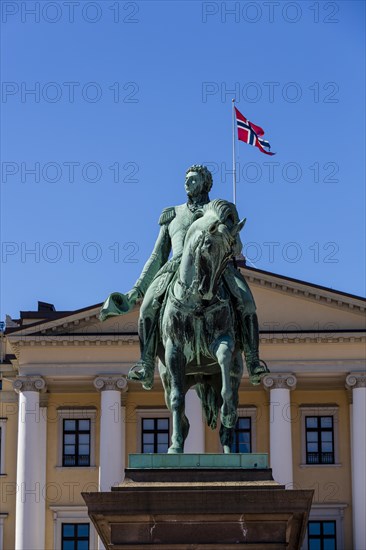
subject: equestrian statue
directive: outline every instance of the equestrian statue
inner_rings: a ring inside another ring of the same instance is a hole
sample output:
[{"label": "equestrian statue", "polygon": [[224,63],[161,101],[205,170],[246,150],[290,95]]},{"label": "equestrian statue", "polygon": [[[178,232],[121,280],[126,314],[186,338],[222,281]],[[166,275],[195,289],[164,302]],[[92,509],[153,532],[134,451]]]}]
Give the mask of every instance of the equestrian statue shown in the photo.
[{"label": "equestrian statue", "polygon": [[109,317],[127,313],[141,301],[138,331],[142,358],[129,370],[128,379],[141,382],[144,389],[150,390],[153,386],[156,357],[159,359],[159,372],[164,387],[166,404],[172,415],[173,427],[169,453],[182,453],[190,425],[185,414],[185,393],[193,386],[201,400],[207,423],[212,429],[216,428],[219,415],[221,420],[220,437],[224,452],[230,452],[232,437],[237,418],[238,392],[243,370],[243,351],[250,381],[254,385],[259,384],[262,376],[269,372],[265,363],[259,359],[259,334],[255,303],[251,292],[242,274],[235,266],[235,257],[241,253],[242,247],[240,236],[245,220],[240,221],[234,204],[220,199],[210,201],[209,195],[212,185],[212,174],[203,165],[193,165],[186,171],[185,186],[188,200],[185,204],[164,209],[159,219],[160,231],[153,251],[134,287],[126,294],[112,293],[103,304],[99,317],[103,321]]}]

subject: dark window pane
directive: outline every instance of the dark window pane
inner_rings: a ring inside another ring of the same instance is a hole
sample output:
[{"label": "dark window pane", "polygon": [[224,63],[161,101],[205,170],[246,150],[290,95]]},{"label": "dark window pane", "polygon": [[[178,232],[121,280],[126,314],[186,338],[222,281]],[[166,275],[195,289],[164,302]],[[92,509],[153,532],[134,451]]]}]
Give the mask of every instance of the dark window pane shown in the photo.
[{"label": "dark window pane", "polygon": [[328,452],[328,453],[332,452],[333,449],[331,448],[333,447],[332,443],[323,443],[321,448],[323,452]]},{"label": "dark window pane", "polygon": [[73,445],[65,445],[64,450],[64,454],[69,455],[74,455],[75,453],[75,446]]},{"label": "dark window pane", "polygon": [[143,430],[153,430],[154,428],[154,419],[143,419]]},{"label": "dark window pane", "polygon": [[240,443],[249,443],[250,439],[250,433],[246,432],[242,432],[238,434],[238,439]]},{"label": "dark window pane", "polygon": [[315,522],[311,521],[308,525],[308,531],[310,535],[320,535],[321,531],[321,529],[320,522]]},{"label": "dark window pane", "polygon": [[89,541],[79,541],[77,544],[77,550],[89,550]]},{"label": "dark window pane", "polygon": [[65,420],[64,423],[65,430],[70,431],[75,431],[75,427],[76,423],[75,420]]},{"label": "dark window pane", "polygon": [[306,417],[306,427],[309,428],[317,428],[317,422],[318,418],[316,417]]},{"label": "dark window pane", "polygon": [[242,444],[241,443],[239,452],[244,453],[249,453],[250,451],[250,446],[247,444]]},{"label": "dark window pane", "polygon": [[72,537],[74,536],[75,528],[74,524],[62,524],[62,535],[65,537]]},{"label": "dark window pane", "polygon": [[331,521],[333,522],[323,522],[323,533],[327,535],[331,535],[335,534],[335,522]]},{"label": "dark window pane", "polygon": [[318,448],[318,447],[317,443],[309,443],[308,446],[308,452],[317,452]]},{"label": "dark window pane", "polygon": [[82,444],[89,444],[90,436],[89,434],[80,434],[79,437],[79,443]]},{"label": "dark window pane", "polygon": [[166,419],[158,419],[157,424],[158,430],[168,430],[169,426],[169,419],[165,418]]},{"label": "dark window pane", "polygon": [[62,550],[74,550],[74,541],[72,540],[70,541],[64,540],[62,544]]},{"label": "dark window pane", "polygon": [[65,434],[65,436],[64,440],[65,444],[75,444],[75,434]]},{"label": "dark window pane", "polygon": [[324,428],[332,428],[333,422],[333,417],[329,416],[327,417],[321,417],[321,427]]},{"label": "dark window pane", "polygon": [[307,441],[310,442],[317,442],[318,440],[318,432],[314,431],[308,431],[307,434]]},{"label": "dark window pane", "polygon": [[144,433],[143,436],[143,440],[145,444],[152,443],[154,442],[154,434],[152,433]]},{"label": "dark window pane", "polygon": [[169,436],[168,433],[158,433],[157,436],[158,443],[163,444],[163,443],[166,444],[168,443]]},{"label": "dark window pane", "polygon": [[158,453],[167,453],[168,448],[168,444],[159,444],[157,450]]},{"label": "dark window pane", "polygon": [[249,429],[250,427],[250,418],[240,417],[239,416],[238,423],[238,427],[241,429]]},{"label": "dark window pane", "polygon": [[89,453],[89,446],[87,445],[79,445],[78,451],[79,453],[79,455],[88,455]]},{"label": "dark window pane", "polygon": [[321,550],[321,544],[320,539],[313,539],[309,540],[309,550]]},{"label": "dark window pane", "polygon": [[143,453],[153,453],[154,451],[154,446],[152,445],[144,445],[143,448]]},{"label": "dark window pane", "polygon": [[88,537],[89,535],[89,524],[78,524],[77,527],[77,531],[78,537]]},{"label": "dark window pane", "polygon": [[90,420],[88,419],[86,420],[79,420],[79,430],[82,431],[89,431],[90,429]]}]

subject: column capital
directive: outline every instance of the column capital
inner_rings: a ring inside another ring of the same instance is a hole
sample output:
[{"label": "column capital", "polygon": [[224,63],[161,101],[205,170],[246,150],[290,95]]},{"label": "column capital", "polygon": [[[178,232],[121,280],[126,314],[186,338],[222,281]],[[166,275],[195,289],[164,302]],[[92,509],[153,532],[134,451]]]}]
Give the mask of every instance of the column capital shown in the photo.
[{"label": "column capital", "polygon": [[105,376],[98,376],[94,379],[93,383],[95,388],[99,391],[112,391],[110,390],[125,392],[128,390],[128,384],[126,378],[122,376],[118,375],[109,375]]},{"label": "column capital", "polygon": [[346,389],[365,388],[366,386],[366,372],[352,372],[347,375],[346,380]]},{"label": "column capital", "polygon": [[264,376],[262,380],[263,385],[266,390],[279,389],[287,389],[292,390],[296,388],[297,379],[295,375],[291,373],[272,373]]},{"label": "column capital", "polygon": [[40,376],[18,376],[13,383],[13,389],[18,393],[27,391],[46,392],[46,383],[44,379]]}]

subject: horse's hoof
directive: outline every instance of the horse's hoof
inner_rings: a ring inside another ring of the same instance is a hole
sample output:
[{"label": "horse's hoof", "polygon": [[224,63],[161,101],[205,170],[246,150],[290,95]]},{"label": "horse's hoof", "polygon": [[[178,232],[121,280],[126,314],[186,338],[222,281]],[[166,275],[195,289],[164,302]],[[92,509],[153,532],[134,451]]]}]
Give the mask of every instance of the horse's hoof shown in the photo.
[{"label": "horse's hoof", "polygon": [[183,448],[179,447],[169,447],[168,452],[168,454],[182,454],[183,452]]},{"label": "horse's hoof", "polygon": [[154,366],[148,364],[144,361],[141,360],[135,365],[131,368],[127,376],[128,380],[138,381],[142,383],[145,390],[151,390],[153,386],[154,382]]},{"label": "horse's hoof", "polygon": [[268,368],[266,363],[262,360],[257,360],[255,361],[255,365],[254,367],[253,365],[251,369],[247,369],[249,370],[249,379],[251,384],[254,385],[259,385],[261,382],[261,378],[270,372]]}]

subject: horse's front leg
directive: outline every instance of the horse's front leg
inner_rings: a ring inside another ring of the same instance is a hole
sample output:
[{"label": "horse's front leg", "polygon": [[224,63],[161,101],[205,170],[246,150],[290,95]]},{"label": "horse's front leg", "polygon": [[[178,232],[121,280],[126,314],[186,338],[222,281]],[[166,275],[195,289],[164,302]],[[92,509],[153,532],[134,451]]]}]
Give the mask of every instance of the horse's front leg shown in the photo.
[{"label": "horse's front leg", "polygon": [[231,428],[234,427],[237,419],[237,409],[232,389],[231,378],[231,369],[233,360],[234,344],[233,340],[229,337],[227,337],[217,342],[215,353],[218,363],[221,369],[222,385],[221,394],[223,402],[220,415],[222,424],[227,428]]},{"label": "horse's front leg", "polygon": [[171,445],[168,450],[168,453],[175,453],[173,454],[183,453],[184,447],[184,441],[187,435],[187,430],[185,414],[185,389],[184,385],[186,361],[183,351],[179,346],[168,340],[165,347],[165,363],[171,377],[170,386],[170,408],[172,415],[172,432]]}]

